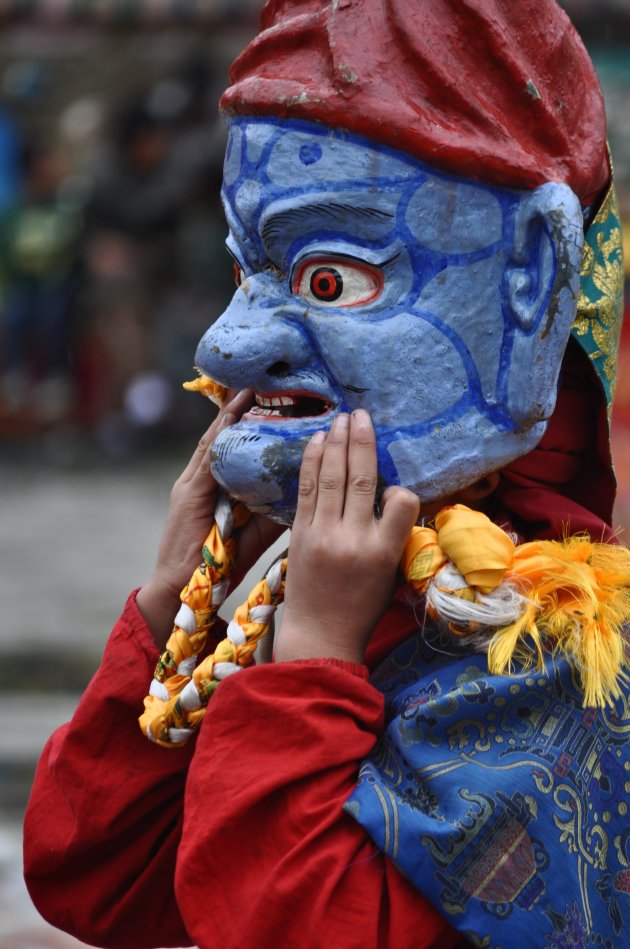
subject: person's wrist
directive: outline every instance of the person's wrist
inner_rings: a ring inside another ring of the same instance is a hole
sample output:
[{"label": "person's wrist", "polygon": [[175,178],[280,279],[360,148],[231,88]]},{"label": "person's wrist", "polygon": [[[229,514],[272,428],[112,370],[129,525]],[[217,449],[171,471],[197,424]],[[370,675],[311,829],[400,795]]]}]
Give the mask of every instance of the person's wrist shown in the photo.
[{"label": "person's wrist", "polygon": [[162,570],[158,564],[154,570],[145,586],[149,586],[152,592],[161,602],[165,604],[170,601],[179,601],[179,597],[182,590],[194,571],[194,567],[188,572],[184,581],[177,577],[175,577],[168,571]]},{"label": "person's wrist", "polygon": [[357,642],[347,629],[331,628],[329,624],[319,621],[315,621],[303,616],[292,616],[285,607],[284,613],[280,627],[274,639],[274,662],[280,662],[322,658],[332,658],[360,664],[364,661],[365,644]]},{"label": "person's wrist", "polygon": [[180,605],[179,591],[174,594],[173,589],[161,583],[156,577],[152,576],[137,594],[136,603],[159,648],[163,648],[172,630],[173,623]]}]

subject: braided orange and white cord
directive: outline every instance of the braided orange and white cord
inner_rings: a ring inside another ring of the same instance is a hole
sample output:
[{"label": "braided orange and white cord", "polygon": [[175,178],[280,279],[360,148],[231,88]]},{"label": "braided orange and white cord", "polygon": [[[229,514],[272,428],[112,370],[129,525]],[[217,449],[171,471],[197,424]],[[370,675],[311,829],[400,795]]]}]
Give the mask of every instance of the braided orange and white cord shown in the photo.
[{"label": "braided orange and white cord", "polygon": [[[630,616],[630,552],[622,546],[593,543],[586,537],[573,537],[561,542],[539,541],[516,545],[511,537],[483,514],[458,505],[443,509],[436,519],[436,528],[415,527],[410,534],[401,563],[407,580],[418,595],[423,592],[428,613],[458,638],[465,638],[473,649],[488,652],[488,670],[495,674],[511,673],[513,659],[542,668],[544,649],[558,650],[574,664],[583,682],[585,705],[604,706],[619,697],[621,683],[627,680],[627,623]],[[182,594],[182,604],[167,649],[160,659],[140,723],[148,738],[168,748],[184,743],[200,726],[208,702],[220,681],[251,663],[257,643],[268,629],[272,616],[284,595],[286,560],[277,561],[238,609],[213,654],[192,671],[228,585],[227,576],[233,562],[233,529],[242,523],[239,504],[233,508],[224,496],[217,506],[216,520],[204,549],[204,560]]]},{"label": "braided orange and white cord", "polygon": [[145,699],[145,711],[139,720],[141,728],[149,739],[165,747],[184,744],[200,725],[208,702],[220,681],[251,663],[258,643],[268,630],[275,610],[283,598],[287,560],[275,561],[265,577],[251,592],[247,599],[237,610],[227,629],[227,635],[195,669],[198,657],[205,647],[208,633],[227,594],[234,562],[235,542],[233,531],[247,520],[249,512],[241,503],[233,505],[222,491],[218,497],[213,525],[203,547],[203,560],[180,595],[181,603],[171,635],[157,665],[148,695]]},{"label": "braided orange and white cord", "polygon": [[[414,592],[424,596],[428,613],[458,638],[465,637],[473,649],[487,651],[489,671],[497,675],[511,672],[513,659],[542,667],[544,648],[560,651],[575,665],[584,685],[584,704],[602,706],[619,697],[621,683],[627,681],[628,623],[630,619],[630,551],[623,546],[593,543],[586,537],[569,537],[562,541],[537,541],[520,544],[485,515],[459,504],[445,508],[435,517],[435,528],[413,527],[403,553],[400,567]],[[214,521],[203,548],[203,560],[180,595],[182,603],[164,653],[160,657],[139,724],[148,738],[166,748],[181,745],[199,728],[209,700],[220,681],[252,663],[257,644],[269,628],[273,614],[284,597],[286,560],[277,561],[237,610],[227,629],[227,637],[195,668],[217,614],[227,594],[236,548],[234,533],[250,516],[244,505],[219,494]],[[192,385],[212,398],[222,398],[221,387],[204,377]]]}]

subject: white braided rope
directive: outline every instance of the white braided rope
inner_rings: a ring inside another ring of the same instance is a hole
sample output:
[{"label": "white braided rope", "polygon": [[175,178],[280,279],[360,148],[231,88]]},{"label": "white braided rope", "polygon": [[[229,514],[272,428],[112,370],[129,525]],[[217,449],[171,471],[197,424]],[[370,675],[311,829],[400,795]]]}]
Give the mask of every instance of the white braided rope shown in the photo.
[{"label": "white braided rope", "polygon": [[464,577],[454,564],[449,561],[438,570],[431,582],[439,588],[444,590],[455,591],[466,589],[468,584]]},{"label": "white braided rope", "polygon": [[195,633],[196,627],[196,621],[194,612],[187,604],[182,602],[174,621],[174,624],[184,630],[189,636]]},{"label": "white braided rope", "polygon": [[268,572],[266,577],[266,581],[272,595],[274,595],[279,592],[282,580],[282,558],[280,558],[274,562]]},{"label": "white braided rope", "polygon": [[245,645],[247,638],[245,632],[238,622],[232,619],[227,628],[227,638],[236,646]]},{"label": "white braided rope", "polygon": [[477,592],[475,602],[465,600],[451,594],[468,586],[467,582],[451,563],[442,568],[431,581],[426,592],[426,604],[442,619],[462,627],[470,625],[494,629],[512,624],[522,616],[530,601],[517,588],[511,581],[505,581],[488,594]]},{"label": "white braided rope", "polygon": [[276,606],[272,604],[267,605],[254,606],[249,613],[249,620],[258,623],[267,624],[276,611]]},{"label": "white braided rope", "polygon": [[[248,613],[247,622],[268,625],[276,611],[278,604],[264,604],[251,607]],[[277,594],[281,588],[282,580],[282,566],[283,558],[279,557],[270,567],[265,577],[265,581],[272,595]],[[198,691],[192,679],[182,692],[180,698],[185,708],[190,711],[200,708],[201,702]],[[227,662],[215,662],[211,671],[213,678],[220,681],[237,672],[241,671],[243,667],[237,663]],[[227,637],[234,646],[238,647],[246,644],[248,640],[244,629],[234,618],[228,625],[226,632]]]},{"label": "white braided rope", "polygon": [[[196,682],[192,676],[198,658],[194,655],[178,663],[177,672],[191,678],[179,695],[180,704],[187,713],[199,710],[203,704]],[[251,607],[248,613],[248,622],[259,624],[268,624],[276,611],[278,605],[266,604]],[[282,582],[282,558],[278,558],[269,568],[265,580],[272,595],[279,593]],[[183,602],[175,620],[176,624],[190,636],[195,632],[194,612]],[[220,681],[240,671],[243,667],[234,662],[215,662],[212,668],[212,678]],[[247,644],[247,636],[241,625],[234,618],[227,627],[227,637],[235,647]],[[168,728],[169,741],[173,744],[183,744],[194,732],[194,728]],[[168,701],[170,697],[168,690],[164,684],[153,678],[148,693],[164,701]],[[225,581],[212,588],[213,602],[215,602],[215,590],[222,603],[230,581]],[[225,516],[225,506],[221,505],[223,523],[226,529],[233,529],[233,519]],[[148,738],[156,742],[149,725],[146,732]]]},{"label": "white braided rope", "polygon": [[176,728],[172,727],[168,729],[170,741],[174,744],[181,744],[186,742],[194,733],[193,729],[183,728]]},{"label": "white braided rope", "polygon": [[[168,731],[170,742],[175,745],[185,743],[195,732],[191,729],[187,729],[169,728]],[[157,740],[153,734],[150,725],[147,726],[146,735],[152,742],[156,742]]]},{"label": "white braided rope", "polygon": [[[224,543],[232,534],[234,523],[234,517],[233,510],[227,495],[224,491],[219,491],[215,507],[214,518]],[[174,625],[180,628],[190,637],[196,632],[197,626],[194,611],[182,601],[174,621]],[[229,578],[213,585],[211,591],[211,601],[213,606],[218,607],[224,602],[230,583]],[[177,674],[188,677],[192,676],[197,662],[197,656],[193,655],[182,660],[177,667]],[[158,680],[153,678],[148,693],[166,702],[170,697],[167,688]],[[185,738],[177,739],[184,742],[192,730],[189,729],[169,729],[169,733],[183,731],[187,733]],[[148,737],[153,738],[149,733],[150,727],[147,731]]]},{"label": "white braided rope", "polygon": [[241,666],[235,663],[229,662],[220,662],[213,665],[213,677],[218,680],[222,680],[233,674],[242,670]]},{"label": "white braided rope", "polygon": [[177,668],[178,674],[185,676],[190,676],[194,670],[197,660],[197,655],[193,655],[183,660],[179,664]]},{"label": "white braided rope", "polygon": [[234,515],[232,507],[225,492],[220,491],[217,498],[214,514],[214,518],[221,536],[224,542],[231,537],[234,523]]},{"label": "white braided rope", "polygon": [[153,678],[150,685],[149,694],[163,701],[168,701],[169,697],[168,691],[164,685],[156,679]]},{"label": "white braided rope", "polygon": [[179,696],[181,704],[187,711],[195,711],[201,707],[201,700],[194,679],[191,679],[184,688]]},{"label": "white braided rope", "polygon": [[228,592],[231,580],[227,579],[222,582],[215,584],[212,588],[212,606],[220,606],[224,601]]}]

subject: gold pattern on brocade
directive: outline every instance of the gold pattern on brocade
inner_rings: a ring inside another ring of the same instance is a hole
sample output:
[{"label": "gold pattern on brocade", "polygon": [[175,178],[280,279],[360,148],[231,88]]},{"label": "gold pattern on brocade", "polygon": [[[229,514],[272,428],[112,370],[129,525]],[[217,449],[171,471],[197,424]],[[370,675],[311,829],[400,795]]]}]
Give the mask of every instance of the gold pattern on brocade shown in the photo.
[{"label": "gold pattern on brocade", "polygon": [[622,238],[614,189],[612,185],[606,198],[587,232],[581,274],[579,299],[576,318],[573,325],[573,333],[591,359],[605,390],[609,408],[611,408],[616,384],[616,367],[623,312],[623,263]]}]

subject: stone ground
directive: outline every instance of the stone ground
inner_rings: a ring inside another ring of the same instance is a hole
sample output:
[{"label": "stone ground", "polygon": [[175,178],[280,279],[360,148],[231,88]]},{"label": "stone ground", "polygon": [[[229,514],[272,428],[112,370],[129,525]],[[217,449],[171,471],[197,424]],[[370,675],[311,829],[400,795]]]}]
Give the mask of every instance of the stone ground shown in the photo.
[{"label": "stone ground", "polygon": [[45,924],[31,904],[22,880],[21,853],[21,823],[37,757],[51,731],[70,717],[81,692],[98,663],[105,640],[130,589],[141,584],[149,574],[168,503],[170,487],[181,466],[181,459],[117,467],[112,464],[65,471],[8,457],[6,451],[0,462],[2,509],[0,516],[0,600],[4,613],[0,633],[0,717],[4,724],[0,732],[0,949],[70,949],[81,944]]}]

